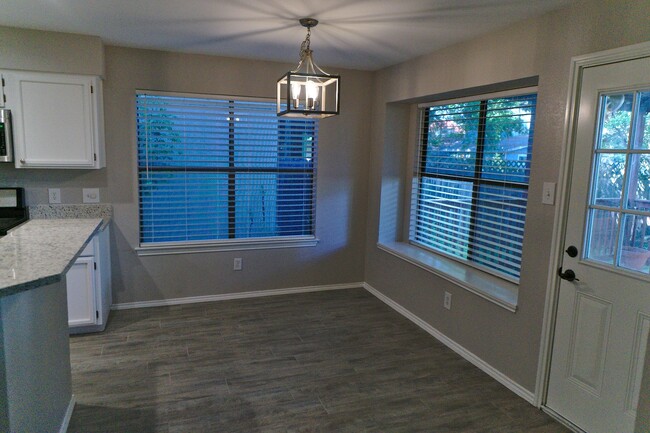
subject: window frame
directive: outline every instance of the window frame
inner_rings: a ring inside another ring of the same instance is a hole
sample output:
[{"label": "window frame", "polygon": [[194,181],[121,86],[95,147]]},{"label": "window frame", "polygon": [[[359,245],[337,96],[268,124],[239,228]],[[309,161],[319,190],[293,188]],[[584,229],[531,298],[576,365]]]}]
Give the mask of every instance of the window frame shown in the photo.
[{"label": "window frame", "polygon": [[[257,237],[235,237],[235,223],[234,219],[228,223],[228,238],[218,239],[148,242],[142,242],[142,221],[140,175],[141,171],[147,169],[151,171],[151,167],[144,168],[140,166],[138,151],[139,153],[137,111],[133,115],[135,151],[134,166],[138,213],[138,245],[135,249],[138,256],[146,256],[211,252],[285,248],[306,247],[312,247],[317,245],[319,241],[316,235],[317,181],[317,167],[318,157],[310,169],[302,168],[275,168],[273,173],[311,173],[313,203],[310,217],[311,235],[296,235]],[[274,98],[178,92],[159,91],[142,89],[136,89],[133,106],[136,107],[137,95],[206,99],[212,99],[227,102],[231,106],[237,102],[262,102],[270,104],[271,110],[275,115],[276,103]],[[233,153],[234,149],[232,122],[229,122],[229,162],[228,167],[211,167],[200,170],[212,173],[228,173],[229,197],[228,214],[234,216],[236,209],[229,195],[236,194],[233,187],[231,192],[230,186],[234,186],[235,176],[238,170],[234,165]],[[257,168],[246,167],[238,171],[245,173],[257,173],[270,172],[268,168],[261,167]],[[179,167],[155,167],[153,171],[170,171],[179,170]],[[314,153],[318,154],[318,138],[316,138]],[[318,137],[318,123],[315,127],[315,136]]]},{"label": "window frame", "polygon": [[[474,222],[477,217],[477,211],[478,192],[483,185],[513,188],[520,190],[529,191],[530,183],[530,173],[527,183],[497,180],[480,177],[483,157],[478,158],[479,152],[484,150],[485,140],[485,128],[488,100],[529,95],[534,94],[537,99],[538,89],[536,85],[498,92],[486,93],[481,93],[459,98],[437,100],[418,104],[416,108],[415,122],[416,130],[411,140],[414,143],[410,169],[412,174],[405,197],[408,201],[405,211],[405,230],[406,244],[433,256],[444,260],[449,260],[471,273],[470,269],[483,274],[488,278],[502,280],[504,285],[517,287],[521,278],[516,278],[475,262],[463,259],[433,248],[414,239],[415,223],[419,210],[417,203],[418,191],[420,187],[420,177],[425,172],[427,146],[422,143],[428,139],[428,133],[421,134],[423,124],[429,116],[429,108],[471,102],[476,102],[480,104],[480,112],[478,130],[482,131],[479,135],[476,145],[476,160],[473,177],[468,177],[439,174],[424,176],[431,178],[472,183],[470,239],[474,238],[475,226]],[[529,211],[527,201],[525,215]],[[436,273],[445,275],[445,271]],[[472,248],[468,241],[468,249]],[[522,240],[522,254],[523,252],[523,238]],[[476,292],[475,288],[470,290]],[[523,232],[525,237],[525,227]]]}]

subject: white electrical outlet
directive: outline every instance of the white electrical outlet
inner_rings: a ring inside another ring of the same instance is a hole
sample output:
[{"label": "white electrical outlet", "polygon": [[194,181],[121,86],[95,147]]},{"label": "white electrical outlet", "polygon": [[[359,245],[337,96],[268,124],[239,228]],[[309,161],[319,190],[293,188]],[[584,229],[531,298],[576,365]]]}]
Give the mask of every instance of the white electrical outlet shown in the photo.
[{"label": "white electrical outlet", "polygon": [[233,269],[233,270],[237,271],[241,271],[242,269],[242,258],[234,258]]},{"label": "white electrical outlet", "polygon": [[443,304],[445,309],[449,310],[451,309],[452,295],[451,293],[447,292],[445,292],[444,297],[444,304]]},{"label": "white electrical outlet", "polygon": [[97,188],[82,188],[83,203],[98,203],[100,202],[100,198],[99,189]]},{"label": "white electrical outlet", "polygon": [[49,203],[52,204],[60,204],[61,202],[61,193],[59,188],[49,188],[48,191],[49,199]]}]

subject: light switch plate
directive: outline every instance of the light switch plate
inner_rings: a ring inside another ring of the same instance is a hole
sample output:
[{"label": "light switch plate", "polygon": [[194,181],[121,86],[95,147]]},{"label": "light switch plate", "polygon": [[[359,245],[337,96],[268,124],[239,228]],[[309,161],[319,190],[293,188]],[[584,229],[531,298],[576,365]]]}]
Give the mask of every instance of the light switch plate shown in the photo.
[{"label": "light switch plate", "polygon": [[542,202],[543,204],[552,205],[554,204],[555,194],[555,190],[556,184],[552,182],[544,182],[543,187],[543,193]]},{"label": "light switch plate", "polygon": [[98,203],[100,202],[100,198],[99,189],[97,188],[83,188],[82,192],[83,196],[83,203]]}]

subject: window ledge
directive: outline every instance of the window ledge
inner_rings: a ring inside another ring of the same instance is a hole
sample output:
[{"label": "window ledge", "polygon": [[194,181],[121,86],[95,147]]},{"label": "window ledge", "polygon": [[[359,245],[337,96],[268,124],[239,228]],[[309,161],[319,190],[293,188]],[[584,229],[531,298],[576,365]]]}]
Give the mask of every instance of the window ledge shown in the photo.
[{"label": "window ledge", "polygon": [[449,281],[471,292],[512,312],[516,312],[517,307],[518,285],[465,265],[403,242],[385,242],[377,244],[378,248],[403,260]]},{"label": "window ledge", "polygon": [[305,237],[302,236],[298,237],[269,238],[249,239],[237,239],[231,240],[183,243],[168,243],[146,244],[140,246],[134,249],[138,256],[171,255],[174,254],[185,254],[215,252],[269,249],[305,247],[312,247],[317,245],[320,240],[312,236]]}]

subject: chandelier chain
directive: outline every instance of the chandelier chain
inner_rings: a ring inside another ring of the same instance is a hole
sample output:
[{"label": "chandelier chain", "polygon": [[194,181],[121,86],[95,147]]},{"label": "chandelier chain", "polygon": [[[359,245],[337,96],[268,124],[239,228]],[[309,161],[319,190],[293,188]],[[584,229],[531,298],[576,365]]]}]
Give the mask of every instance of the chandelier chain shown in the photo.
[{"label": "chandelier chain", "polygon": [[305,39],[302,43],[300,49],[300,60],[303,61],[308,51],[310,51],[310,41],[311,29],[309,26],[307,29],[307,34]]}]

